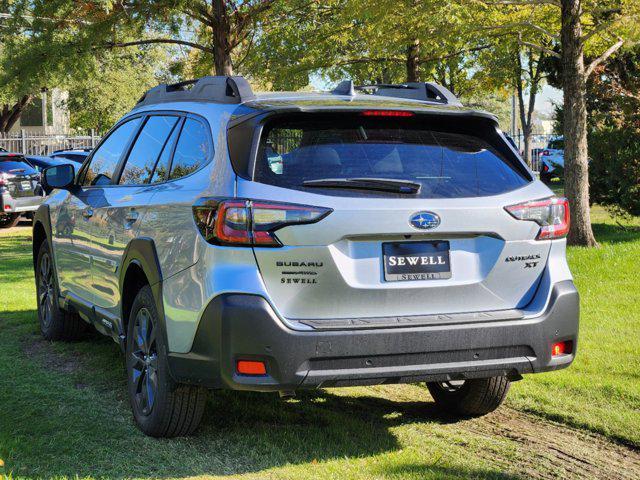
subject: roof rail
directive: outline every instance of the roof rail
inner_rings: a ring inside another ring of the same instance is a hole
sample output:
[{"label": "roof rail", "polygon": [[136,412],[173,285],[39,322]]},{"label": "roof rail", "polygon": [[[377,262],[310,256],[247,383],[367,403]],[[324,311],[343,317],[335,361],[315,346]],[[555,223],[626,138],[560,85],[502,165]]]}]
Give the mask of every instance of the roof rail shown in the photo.
[{"label": "roof rail", "polygon": [[254,94],[247,80],[241,76],[206,76],[199,79],[189,80],[173,84],[161,84],[149,90],[141,97],[136,106],[183,101],[203,101],[227,104],[238,104],[254,98]]},{"label": "roof rail", "polygon": [[457,106],[462,106],[460,100],[450,91],[446,88],[438,84],[431,82],[411,82],[400,84],[382,84],[362,85],[354,86],[352,80],[346,80],[339,83],[338,85],[331,93],[337,95],[346,95],[353,96],[357,90],[373,95],[400,98],[404,98]]}]

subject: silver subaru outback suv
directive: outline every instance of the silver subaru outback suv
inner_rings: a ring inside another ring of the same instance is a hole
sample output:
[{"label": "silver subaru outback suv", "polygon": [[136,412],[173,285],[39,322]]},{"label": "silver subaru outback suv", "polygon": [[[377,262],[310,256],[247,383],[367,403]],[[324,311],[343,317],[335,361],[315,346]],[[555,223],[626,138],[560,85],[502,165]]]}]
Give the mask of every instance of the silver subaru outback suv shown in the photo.
[{"label": "silver subaru outback suv", "polygon": [[564,255],[570,214],[566,199],[556,197],[529,169],[500,131],[495,116],[464,108],[448,90],[431,82],[358,87],[348,80],[329,93],[254,93],[243,77],[206,77],[196,81],[155,87],[112,129],[76,172],[72,164],[47,168],[43,180],[53,192],[37,212],[33,229],[33,253],[41,331],[46,339],[76,339],[88,324],[116,341],[125,353],[129,397],[136,423],[149,436],[174,436],[192,433],[202,418],[207,390],[225,389],[281,392],[285,396],[303,388],[425,382],[437,405],[460,416],[483,415],[500,406],[511,383],[526,374],[568,367],[576,354],[579,310],[578,296]]}]

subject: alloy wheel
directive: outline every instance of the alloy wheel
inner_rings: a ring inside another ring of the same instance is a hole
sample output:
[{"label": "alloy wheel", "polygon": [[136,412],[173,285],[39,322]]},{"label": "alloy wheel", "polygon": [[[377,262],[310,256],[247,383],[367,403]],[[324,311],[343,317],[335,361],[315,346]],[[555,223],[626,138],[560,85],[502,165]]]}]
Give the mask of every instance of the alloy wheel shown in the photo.
[{"label": "alloy wheel", "polygon": [[41,258],[39,271],[38,292],[38,306],[42,325],[45,329],[50,327],[53,319],[54,306],[54,299],[55,291],[53,281],[53,274],[51,262],[51,259],[48,252],[42,255]]},{"label": "alloy wheel", "polygon": [[142,415],[147,416],[152,412],[157,395],[158,383],[158,359],[155,326],[150,313],[148,309],[143,307],[136,314],[133,335],[132,367],[132,378],[135,391],[135,402],[138,410]]}]

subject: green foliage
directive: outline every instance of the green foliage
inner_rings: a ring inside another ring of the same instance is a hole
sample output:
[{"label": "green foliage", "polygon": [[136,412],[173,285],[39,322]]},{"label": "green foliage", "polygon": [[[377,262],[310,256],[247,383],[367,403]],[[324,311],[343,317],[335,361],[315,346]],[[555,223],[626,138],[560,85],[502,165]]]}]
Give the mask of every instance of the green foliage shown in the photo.
[{"label": "green foliage", "polygon": [[132,108],[145,91],[161,82],[166,74],[161,69],[166,60],[166,56],[162,50],[158,48],[142,52],[136,49],[114,52],[106,52],[86,64],[84,74],[78,78],[72,78],[66,85],[69,91],[68,107],[71,115],[71,127],[79,129],[88,129],[95,128],[99,132],[103,132],[109,128],[123,115]]},{"label": "green foliage", "polygon": [[640,131],[628,129],[603,129],[591,134],[589,143],[592,161],[590,165],[591,195],[592,200],[606,207],[616,214],[629,215],[640,215]]},{"label": "green foliage", "polygon": [[[310,76],[318,76],[330,84],[349,77],[357,83],[397,83],[407,81],[409,74],[408,60],[412,54],[415,59],[415,77],[422,81],[433,80],[445,85],[459,95],[472,95],[478,91],[479,83],[475,80],[478,49],[484,38],[474,28],[469,9],[455,1],[377,0],[330,0],[323,2],[294,1],[274,3],[273,11],[281,20],[276,24],[270,24],[268,31],[260,31],[238,70],[273,88],[300,88],[308,84]],[[288,14],[284,15],[278,13],[286,2]]]}]

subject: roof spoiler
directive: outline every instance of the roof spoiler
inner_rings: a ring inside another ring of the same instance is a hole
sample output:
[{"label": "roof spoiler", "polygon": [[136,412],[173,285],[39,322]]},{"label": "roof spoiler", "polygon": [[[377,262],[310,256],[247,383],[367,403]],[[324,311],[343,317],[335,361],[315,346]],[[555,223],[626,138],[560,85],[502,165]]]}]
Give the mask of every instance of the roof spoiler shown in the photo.
[{"label": "roof spoiler", "polygon": [[339,95],[354,96],[357,90],[364,93],[379,96],[417,100],[461,107],[463,103],[447,88],[432,82],[411,82],[399,84],[388,84],[354,85],[353,80],[346,80],[341,82],[330,92],[335,95]]},{"label": "roof spoiler", "polygon": [[227,104],[238,104],[255,98],[254,94],[248,81],[243,76],[207,76],[197,79],[189,80],[173,84],[161,84],[151,89],[144,94],[137,103],[136,107],[145,105],[185,101],[203,101]]}]

